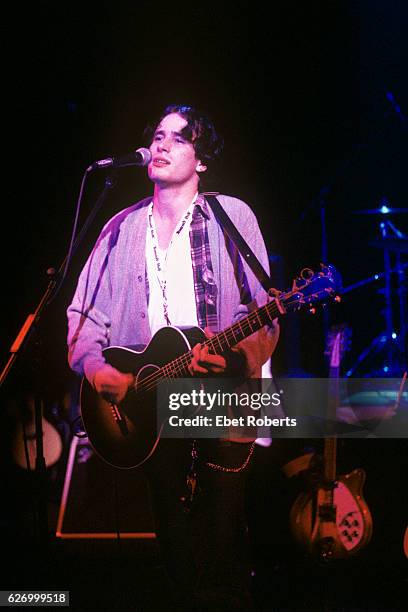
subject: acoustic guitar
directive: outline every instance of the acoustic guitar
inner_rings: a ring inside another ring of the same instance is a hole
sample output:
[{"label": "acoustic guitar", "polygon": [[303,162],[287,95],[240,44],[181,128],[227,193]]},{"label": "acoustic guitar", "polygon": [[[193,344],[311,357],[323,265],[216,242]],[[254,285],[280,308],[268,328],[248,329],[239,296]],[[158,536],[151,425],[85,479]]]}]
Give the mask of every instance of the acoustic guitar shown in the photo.
[{"label": "acoustic guitar", "polygon": [[[37,451],[37,447],[33,396],[28,396],[24,405],[24,409],[17,420],[13,437],[11,443],[11,450],[13,459],[18,466],[24,469],[33,470],[35,465]],[[44,459],[47,468],[54,466],[62,456],[63,447],[61,435],[51,422],[42,415],[41,430]]]},{"label": "acoustic guitar", "polygon": [[120,371],[134,373],[135,383],[119,406],[102,398],[84,377],[81,386],[80,400],[83,423],[91,444],[98,455],[112,466],[126,469],[142,465],[155,452],[163,426],[157,423],[155,390],[162,381],[191,376],[188,370],[192,357],[192,347],[199,343],[208,347],[210,354],[221,354],[288,311],[298,310],[305,306],[311,309],[316,303],[335,298],[340,288],[340,278],[334,266],[322,266],[320,271],[315,273],[306,267],[294,281],[290,291],[281,293],[262,307],[258,308],[223,331],[208,339],[199,327],[184,329],[170,326],[159,329],[145,349],[139,350],[133,347],[108,347],[103,352],[106,361]]}]

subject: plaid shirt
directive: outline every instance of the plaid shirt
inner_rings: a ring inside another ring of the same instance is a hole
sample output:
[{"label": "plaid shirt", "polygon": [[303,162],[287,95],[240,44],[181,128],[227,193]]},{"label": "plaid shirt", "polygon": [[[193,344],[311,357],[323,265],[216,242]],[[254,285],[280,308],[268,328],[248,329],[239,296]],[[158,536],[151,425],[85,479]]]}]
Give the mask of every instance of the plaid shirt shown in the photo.
[{"label": "plaid shirt", "polygon": [[[207,226],[207,222],[210,218],[208,210],[208,204],[205,198],[206,193],[198,194],[194,207],[189,231],[190,239],[194,289],[198,323],[201,328],[207,327],[214,333],[218,333],[217,296],[218,290],[214,278]],[[245,304],[251,300],[248,283],[238,251],[236,247],[225,234],[226,247],[234,267],[235,276],[241,292],[241,302]],[[150,295],[149,284],[146,269],[145,281],[148,300]]]},{"label": "plaid shirt", "polygon": [[194,207],[192,219],[190,227],[190,238],[195,297],[197,310],[197,315],[199,326],[203,328],[207,326],[212,332],[217,332],[217,287],[214,280],[207,226],[206,222],[209,218],[206,201],[203,194],[199,194]]},{"label": "plaid shirt", "polygon": [[[205,198],[206,193],[202,193],[197,197],[190,228],[190,238],[194,285],[195,297],[197,309],[197,316],[199,324],[203,329],[206,325],[212,332],[218,332],[217,325],[217,288],[214,278],[206,220],[209,220],[208,205]],[[224,232],[227,250],[234,267],[235,278],[241,294],[241,303],[246,304],[252,300],[247,279],[237,247]]]}]

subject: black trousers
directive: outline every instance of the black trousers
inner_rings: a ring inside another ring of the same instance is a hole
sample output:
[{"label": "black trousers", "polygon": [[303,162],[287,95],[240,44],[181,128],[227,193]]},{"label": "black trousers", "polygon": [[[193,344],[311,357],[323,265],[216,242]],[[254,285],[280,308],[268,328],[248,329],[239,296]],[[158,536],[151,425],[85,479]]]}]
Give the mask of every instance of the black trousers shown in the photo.
[{"label": "black trousers", "polygon": [[197,440],[198,461],[197,466],[197,494],[189,510],[181,500],[188,492],[186,480],[192,461],[191,452],[192,442],[183,440],[161,440],[154,455],[145,467],[150,487],[156,532],[164,564],[174,588],[178,609],[223,611],[252,611],[251,597],[249,592],[250,570],[245,513],[245,486],[251,464],[239,472],[218,471],[205,465],[208,461],[227,467],[237,468],[244,463],[250,451],[251,444],[211,440]]}]

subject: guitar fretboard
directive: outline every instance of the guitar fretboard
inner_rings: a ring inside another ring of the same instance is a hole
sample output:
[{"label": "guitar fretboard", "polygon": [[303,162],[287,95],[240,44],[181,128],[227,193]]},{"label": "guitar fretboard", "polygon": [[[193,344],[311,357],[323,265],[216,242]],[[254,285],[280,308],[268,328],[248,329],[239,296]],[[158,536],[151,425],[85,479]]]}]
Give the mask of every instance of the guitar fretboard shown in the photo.
[{"label": "guitar fretboard", "polygon": [[[203,342],[203,346],[207,346],[211,354],[222,354],[250,335],[261,329],[264,325],[269,324],[282,313],[275,299],[262,307],[254,311],[228,328]],[[188,374],[188,367],[191,363],[192,351],[188,351],[162,367],[159,371],[162,374],[161,378],[171,379],[181,377]]]},{"label": "guitar fretboard", "polygon": [[[279,294],[279,301],[276,297],[263,306],[254,310],[245,317],[239,320],[228,328],[212,337],[205,340],[202,345],[208,348],[211,354],[222,354],[246,338],[289,310],[297,309],[306,304],[312,304],[333,296],[337,282],[335,269],[331,266],[322,266],[322,270],[314,275],[310,269],[305,269],[306,273],[293,284],[292,290]],[[174,379],[190,375],[188,369],[192,359],[192,351],[190,350],[160,368],[138,384],[138,391],[149,391],[156,387],[161,381]]]}]

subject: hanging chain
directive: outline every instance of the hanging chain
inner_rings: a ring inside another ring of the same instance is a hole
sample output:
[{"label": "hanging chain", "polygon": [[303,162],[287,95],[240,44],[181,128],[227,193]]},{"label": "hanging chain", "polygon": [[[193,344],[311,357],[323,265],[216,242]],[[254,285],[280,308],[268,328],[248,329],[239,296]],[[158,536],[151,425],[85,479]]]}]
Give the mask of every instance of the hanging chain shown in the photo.
[{"label": "hanging chain", "polygon": [[251,446],[249,453],[242,465],[236,468],[228,468],[214,463],[208,462],[205,463],[206,466],[218,471],[230,473],[238,473],[242,471],[247,467],[255,449],[256,442],[254,441]]}]

